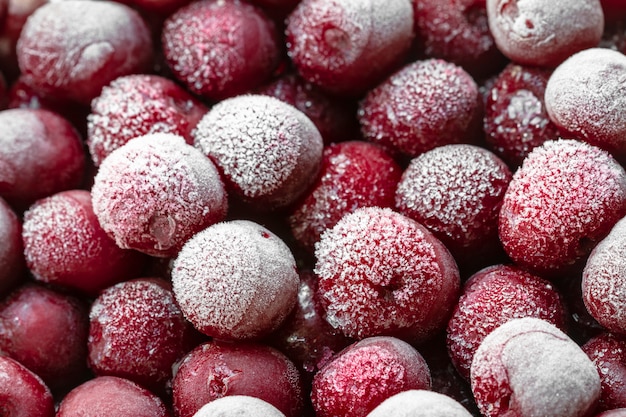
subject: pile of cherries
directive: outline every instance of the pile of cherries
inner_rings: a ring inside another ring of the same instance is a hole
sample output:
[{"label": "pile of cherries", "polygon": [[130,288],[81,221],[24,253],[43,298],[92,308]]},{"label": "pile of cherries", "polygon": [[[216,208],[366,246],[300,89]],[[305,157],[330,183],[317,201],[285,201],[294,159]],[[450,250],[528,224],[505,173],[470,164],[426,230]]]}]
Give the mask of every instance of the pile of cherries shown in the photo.
[{"label": "pile of cherries", "polygon": [[380,417],[387,416],[626,417],[626,33],[626,4],[615,0],[0,0],[0,417]]}]

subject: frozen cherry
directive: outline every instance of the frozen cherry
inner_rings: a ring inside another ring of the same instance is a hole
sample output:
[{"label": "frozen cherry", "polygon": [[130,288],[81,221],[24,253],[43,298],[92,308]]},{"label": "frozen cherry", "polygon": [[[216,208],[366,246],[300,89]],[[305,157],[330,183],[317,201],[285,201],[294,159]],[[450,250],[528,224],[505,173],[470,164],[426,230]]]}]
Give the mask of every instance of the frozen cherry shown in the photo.
[{"label": "frozen cherry", "polygon": [[401,64],[409,51],[413,38],[413,16],[410,2],[401,0],[384,1],[380,0],[355,0],[351,1],[323,0],[302,0],[287,19],[286,38],[288,53],[297,70],[304,79],[332,93],[348,96],[359,96],[377,84],[391,71]]},{"label": "frozen cherry", "polygon": [[240,343],[235,344],[212,341],[198,346],[184,357],[175,374],[173,382],[173,409],[177,417],[192,417],[204,405],[213,401],[230,396],[252,396],[265,401],[275,407],[288,417],[300,417],[303,400],[299,374],[294,364],[279,351],[264,345]]},{"label": "frozen cherry", "polygon": [[101,417],[104,409],[107,416],[134,417],[170,417],[171,415],[161,399],[151,392],[132,382],[123,378],[108,376],[101,376],[88,381],[75,388],[63,398],[58,409],[56,417]]},{"label": "frozen cherry", "polygon": [[272,405],[267,402],[255,397],[243,395],[234,395],[223,397],[210,402],[202,407],[193,417],[285,417],[285,415]]},{"label": "frozen cherry", "polygon": [[23,251],[22,232],[22,223],[19,217],[8,204],[0,197],[0,243],[0,274],[0,299],[4,296],[21,282],[25,277],[25,263]]},{"label": "frozen cherry", "polygon": [[554,140],[560,136],[558,128],[549,118],[544,100],[545,91],[551,70],[542,68],[525,66],[510,63],[497,77],[488,91],[485,109],[484,121],[485,139],[492,150],[512,167],[518,167],[533,148],[540,145],[547,140]]},{"label": "frozen cherry", "polygon": [[319,290],[320,298],[328,322],[349,337],[358,338],[381,335],[394,336],[411,341],[423,341],[445,326],[457,298],[460,284],[459,273],[455,261],[443,244],[422,225],[407,217],[387,208],[365,207],[346,215],[332,228],[323,233],[315,252],[317,260],[315,271],[319,278]]},{"label": "frozen cherry", "polygon": [[620,409],[616,409],[605,411],[595,415],[595,417],[626,417],[626,408],[618,408]]},{"label": "frozen cherry", "polygon": [[485,338],[476,351],[471,367],[471,378],[472,390],[480,411],[485,417],[512,416],[539,416],[581,417],[591,414],[600,396],[600,379],[593,363],[575,342],[553,325],[541,319],[528,317],[513,319],[498,327]]},{"label": "frozen cherry", "polygon": [[409,64],[388,78],[367,94],[360,104],[358,114],[362,132],[365,139],[385,146],[410,157],[414,157],[426,151],[445,144],[473,142],[480,127],[480,116],[481,104],[477,84],[467,72],[453,64],[442,60],[430,59]]},{"label": "frozen cherry", "polygon": [[172,379],[172,365],[194,347],[195,340],[191,325],[187,322],[175,302],[173,294],[166,280],[143,278],[120,283],[105,290],[96,298],[91,307],[88,346],[88,356],[90,368],[98,375],[112,375],[126,378],[147,387],[157,393],[164,393],[166,385]]},{"label": "frozen cherry", "polygon": [[334,355],[354,341],[347,338],[339,331],[333,328],[324,320],[322,308],[319,301],[317,286],[317,276],[311,271],[300,272],[300,283],[298,293],[298,301],[294,309],[279,329],[268,336],[267,342],[287,355],[301,370],[306,378],[311,377]]},{"label": "frozen cherry", "polygon": [[0,414],[4,417],[54,417],[55,413],[53,396],[48,388],[40,378],[20,363],[4,355],[0,355]]},{"label": "frozen cherry", "polygon": [[24,252],[28,268],[37,280],[78,290],[87,295],[94,296],[101,290],[116,283],[139,276],[147,260],[140,253],[119,248],[101,227],[93,210],[90,191],[81,190],[68,190],[37,201],[25,212],[23,231]]},{"label": "frozen cherry", "polygon": [[90,1],[70,0],[66,1],[47,3],[36,10],[28,19],[21,33],[17,46],[17,54],[20,69],[28,84],[45,94],[77,101],[86,104],[99,95],[102,88],[119,76],[146,71],[152,63],[152,44],[149,29],[139,14],[127,6],[111,1]]},{"label": "frozen cherry", "polygon": [[243,95],[219,102],[201,119],[194,133],[196,146],[212,159],[222,173],[228,190],[244,202],[258,210],[270,210],[284,207],[292,203],[305,192],[315,179],[320,167],[323,145],[323,141],[319,132],[310,119],[294,107],[275,98],[261,95]]},{"label": "frozen cherry", "polygon": [[477,77],[484,77],[497,71],[504,65],[505,59],[496,46],[488,25],[486,6],[484,0],[412,0],[415,18],[417,54],[421,53],[427,57],[443,59],[458,65]]},{"label": "frozen cherry", "polygon": [[447,345],[450,357],[460,374],[469,380],[470,367],[474,353],[484,338],[497,327],[514,318],[534,317],[546,320],[564,331],[566,327],[566,316],[565,307],[556,289],[548,281],[513,266],[503,265],[495,265],[486,268],[473,275],[466,283],[458,303],[453,312],[447,328]]},{"label": "frozen cherry", "polygon": [[106,156],[133,138],[144,135],[159,132],[176,134],[185,138],[188,143],[193,144],[191,133],[208,108],[174,82],[161,76],[140,74],[121,77],[104,87],[101,93],[91,104],[91,113],[88,117],[88,136],[87,141],[94,164],[99,165]]},{"label": "frozen cherry", "polygon": [[270,77],[280,61],[281,54],[277,31],[273,22],[266,16],[262,10],[248,3],[235,0],[200,0],[179,9],[165,21],[162,34],[163,51],[168,64],[175,76],[193,92],[213,100],[218,100],[245,93],[260,85]]},{"label": "frozen cherry", "polygon": [[41,377],[54,392],[59,392],[73,387],[86,373],[86,349],[88,325],[87,308],[75,298],[46,288],[40,285],[28,284],[17,289],[6,298],[0,306],[0,351],[18,361]]},{"label": "frozen cherry", "polygon": [[609,151],[621,162],[626,161],[626,97],[623,93],[623,75],[626,70],[626,56],[620,52],[602,48],[592,48],[573,55],[555,69],[548,81],[545,93],[545,102],[548,115],[554,123],[573,137],[579,138]]},{"label": "frozen cherry", "polygon": [[427,390],[416,390],[414,389],[401,392],[390,397],[384,401],[368,414],[367,417],[409,416],[432,417],[470,417],[473,415],[459,403],[453,399],[445,395],[435,392]]},{"label": "frozen cherry", "polygon": [[624,261],[626,256],[626,219],[620,219],[611,230],[607,237],[598,243],[589,256],[583,270],[582,287],[582,297],[585,305],[590,314],[606,329],[623,334],[626,333],[626,265]]},{"label": "frozen cherry", "polygon": [[443,242],[453,255],[462,269],[468,264],[477,262],[477,258],[482,258],[482,262],[490,263],[491,252],[496,253],[499,246],[497,226],[498,215],[502,201],[512,175],[507,165],[494,154],[482,148],[466,144],[440,146],[424,153],[413,159],[402,175],[395,194],[395,205],[399,212],[421,223]]},{"label": "frozen cherry", "polygon": [[279,78],[257,89],[255,93],[272,96],[292,105],[305,114],[315,124],[326,144],[348,140],[358,137],[358,125],[355,115],[356,103],[352,100],[341,99],[327,94],[295,73],[287,72]]},{"label": "frozen cherry", "polygon": [[505,194],[499,218],[499,235],[504,248],[513,261],[522,266],[541,273],[553,273],[578,268],[577,262],[583,260],[597,243],[607,235],[615,223],[626,214],[626,172],[606,151],[581,141],[560,139],[546,142],[532,151],[514,175]]},{"label": "frozen cherry", "polygon": [[620,336],[613,334],[604,332],[593,337],[582,346],[583,351],[588,355],[595,365],[599,374],[601,382],[601,395],[598,408],[602,410],[608,410],[616,408],[626,407],[626,339]]},{"label": "frozen cherry", "polygon": [[401,168],[387,152],[377,145],[361,141],[349,141],[330,145],[324,150],[321,166],[321,171],[316,182],[308,193],[295,207],[288,218],[289,225],[296,240],[301,246],[312,252],[315,244],[325,230],[333,226],[346,214],[359,208],[369,206],[394,207],[394,194],[401,175]]},{"label": "frozen cherry", "polygon": [[222,181],[214,164],[198,150],[186,143],[182,137],[174,134],[154,133],[133,139],[109,155],[103,162],[95,178],[92,193],[94,211],[102,227],[116,242],[121,248],[134,249],[158,257],[173,257],[191,236],[209,225],[220,221],[225,217],[227,209],[227,198]]},{"label": "frozen cherry", "polygon": [[122,0],[119,2],[124,3],[139,9],[145,12],[152,13],[162,16],[168,16],[178,9],[190,3],[193,0]]},{"label": "frozen cherry", "polygon": [[604,17],[601,5],[599,0],[572,0],[565,2],[557,2],[550,0],[521,1],[517,0],[486,0],[489,26],[498,47],[502,53],[513,61],[520,64],[540,66],[556,66],[571,55],[579,51],[597,46],[601,39],[604,27]]},{"label": "frozen cherry", "polygon": [[78,188],[83,179],[86,158],[81,139],[75,129],[67,120],[56,114],[45,110],[12,109],[0,111],[0,182],[0,194],[11,206],[20,211],[24,210],[36,200],[67,189]]},{"label": "frozen cherry", "polygon": [[294,258],[286,244],[273,233],[259,224],[246,220],[234,220],[210,226],[192,237],[184,246],[176,258],[172,272],[173,290],[177,301],[186,317],[201,333],[223,339],[246,339],[262,337],[276,329],[290,312],[296,302],[299,279]]},{"label": "frozen cherry", "polygon": [[386,399],[400,392],[415,389],[430,389],[431,385],[430,371],[425,361],[418,351],[410,345],[397,338],[381,336],[364,339],[347,347],[322,368],[314,377],[311,398],[317,417],[330,417],[334,416],[351,417],[364,417]]}]

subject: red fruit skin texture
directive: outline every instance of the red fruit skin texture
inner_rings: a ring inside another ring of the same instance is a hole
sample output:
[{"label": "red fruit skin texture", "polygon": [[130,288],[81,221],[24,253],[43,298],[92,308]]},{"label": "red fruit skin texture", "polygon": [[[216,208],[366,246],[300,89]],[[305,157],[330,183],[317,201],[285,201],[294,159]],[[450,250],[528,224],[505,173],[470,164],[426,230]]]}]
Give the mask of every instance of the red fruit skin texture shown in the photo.
[{"label": "red fruit skin texture", "polygon": [[480,128],[481,110],[480,98],[477,85],[470,75],[460,67],[437,58],[410,63],[393,74],[368,93],[359,105],[358,116],[363,136],[366,140],[379,144],[405,156],[413,157],[439,146],[456,143],[470,143],[475,141]]},{"label": "red fruit skin texture", "polygon": [[338,96],[358,97],[377,84],[391,71],[398,67],[408,54],[413,38],[413,17],[410,3],[405,1],[358,0],[341,2],[336,0],[303,0],[287,18],[286,39],[288,54],[300,75],[306,80]]},{"label": "red fruit skin texture", "polygon": [[604,17],[601,5],[599,0],[535,0],[529,1],[507,0],[486,0],[489,27],[500,51],[511,60],[519,64],[537,66],[554,67],[576,52],[597,46],[601,39],[604,27]]},{"label": "red fruit skin texture", "polygon": [[95,296],[102,290],[109,286],[128,279],[138,277],[147,263],[147,258],[138,252],[119,248],[101,227],[93,210],[91,192],[84,190],[68,190],[37,201],[24,214],[24,223],[22,233],[24,245],[24,253],[29,270],[38,281],[73,289],[90,296]]},{"label": "red fruit skin texture", "polygon": [[55,417],[96,417],[119,416],[154,417],[172,417],[170,413],[160,398],[151,392],[132,382],[123,378],[108,376],[101,376],[90,380],[78,386],[65,396],[61,402]]},{"label": "red fruit skin texture", "polygon": [[0,112],[0,135],[2,146],[0,146],[0,195],[18,212],[25,210],[36,200],[67,189],[78,188],[83,179],[86,158],[81,139],[72,125],[64,118],[46,110],[12,109]]},{"label": "red fruit skin texture", "polygon": [[163,26],[162,41],[164,56],[175,77],[194,93],[212,100],[220,100],[248,92],[268,80],[280,62],[281,52],[278,33],[274,24],[261,9],[251,4],[234,0],[221,1],[213,0],[202,0],[184,6],[168,17]]},{"label": "red fruit skin texture", "polygon": [[593,247],[609,233],[614,224],[626,214],[626,174],[621,166],[607,153],[599,148],[577,140],[562,139],[546,142],[532,151],[514,175],[505,194],[499,218],[499,233],[504,249],[515,263],[538,273],[551,275],[571,270],[580,272],[583,265],[579,265],[591,251]]},{"label": "red fruit skin texture", "polygon": [[44,94],[76,101],[88,105],[91,100],[100,94],[102,88],[117,77],[129,74],[147,71],[151,65],[153,47],[148,27],[139,14],[127,6],[110,1],[87,2],[76,0],[46,3],[31,15],[24,26],[17,44],[17,55],[20,70],[27,83]]},{"label": "red fruit skin texture", "polygon": [[24,280],[26,271],[22,239],[22,224],[21,220],[7,202],[0,198],[0,243],[0,283],[0,297],[3,297]]},{"label": "red fruit skin texture", "polygon": [[358,123],[355,116],[356,112],[356,100],[343,99],[328,94],[312,84],[306,81],[296,73],[287,72],[278,78],[256,90],[255,93],[272,96],[295,107],[306,115],[316,126],[323,138],[325,145],[358,138]]},{"label": "red fruit skin texture", "polygon": [[623,117],[626,113],[626,100],[623,93],[623,82],[621,77],[626,69],[626,56],[620,52],[604,48],[592,48],[573,55],[555,69],[546,86],[545,97],[546,109],[551,120],[561,129],[570,135],[607,150],[622,164],[626,160],[626,121]]},{"label": "red fruit skin texture", "polygon": [[383,148],[371,143],[360,141],[349,141],[330,145],[325,148],[323,153],[320,173],[316,182],[304,198],[296,205],[287,219],[292,233],[297,242],[308,251],[312,253],[323,232],[333,226],[345,215],[361,207],[393,207],[395,190],[398,184],[402,172],[400,166]]},{"label": "red fruit skin texture", "polygon": [[504,265],[495,265],[476,272],[465,284],[461,297],[453,312],[447,327],[447,347],[451,360],[460,374],[469,381],[471,361],[480,344],[488,334],[499,326],[514,318],[533,317],[548,321],[563,331],[567,328],[566,309],[557,290],[547,281],[514,266]]},{"label": "red fruit skin texture", "polygon": [[436,392],[420,389],[422,390],[407,390],[391,396],[369,413],[367,417],[386,417],[394,415],[414,415],[422,417],[438,417],[442,416],[451,417],[471,417],[472,415],[459,403],[447,396]]},{"label": "red fruit skin texture", "polygon": [[303,394],[301,390],[300,377],[295,365],[279,351],[264,345],[258,344],[239,343],[235,344],[213,341],[198,346],[183,358],[175,374],[173,382],[173,410],[177,417],[192,417],[204,405],[210,402],[227,396],[240,395],[252,396],[264,400],[278,409],[287,417],[299,417],[302,410]]},{"label": "red fruit skin texture", "polygon": [[123,0],[119,2],[139,9],[144,12],[151,13],[161,16],[169,16],[178,9],[190,3],[193,0]]},{"label": "red fruit skin texture", "polygon": [[596,366],[601,382],[601,395],[597,411],[610,410],[626,407],[626,341],[621,335],[604,332],[593,337],[582,346],[583,351],[586,353]]},{"label": "red fruit skin texture", "polygon": [[196,147],[212,160],[219,169],[230,195],[235,197],[252,211],[271,211],[285,208],[297,200],[315,180],[321,164],[323,145],[323,140],[318,130],[308,117],[294,107],[275,98],[261,95],[242,95],[222,101],[214,106],[201,120],[194,132],[194,142]]},{"label": "red fruit skin texture", "polygon": [[498,215],[504,195],[512,176],[508,166],[494,154],[485,149],[466,144],[441,145],[424,153],[413,159],[403,173],[395,192],[395,208],[401,213],[425,226],[450,250],[460,268],[464,270],[474,266],[479,259],[486,264],[496,257],[491,253],[500,253],[497,226]]},{"label": "red fruit skin texture", "polygon": [[487,95],[484,120],[485,139],[490,149],[504,160],[513,168],[519,167],[524,159],[532,149],[540,145],[547,140],[554,140],[560,136],[559,129],[550,119],[548,115],[544,98],[546,86],[552,71],[544,68],[532,67],[515,64],[509,64],[496,78]]},{"label": "red fruit skin texture", "polygon": [[310,378],[336,354],[354,341],[344,336],[339,330],[335,329],[325,321],[317,290],[317,276],[311,271],[300,271],[300,283],[298,293],[298,302],[281,327],[266,338],[266,342],[278,349],[289,357],[300,370],[303,377],[308,383]]},{"label": "red fruit skin texture", "polygon": [[194,347],[197,337],[192,327],[185,319],[176,303],[169,283],[165,280],[153,278],[142,278],[121,283],[106,289],[96,298],[91,307],[88,343],[88,357],[90,367],[96,375],[110,375],[129,379],[160,394],[166,393],[166,384],[172,381],[172,365]]},{"label": "red fruit skin texture", "polygon": [[597,417],[626,417],[626,408],[618,408],[620,409],[615,409],[602,412],[594,416]]},{"label": "red fruit skin texture", "polygon": [[155,257],[173,257],[191,236],[208,226],[224,219],[227,211],[227,197],[219,174],[213,163],[178,135],[162,133],[153,133],[132,140],[116,150],[103,161],[95,177],[92,189],[92,198],[94,211],[103,229],[123,249],[134,249]]},{"label": "red fruit skin texture", "polygon": [[506,60],[497,47],[488,26],[486,4],[484,0],[412,0],[415,19],[416,35],[414,46],[414,52],[425,57],[442,59],[460,66],[477,78],[482,78],[497,72],[505,65]]},{"label": "red fruit skin texture", "polygon": [[444,327],[457,300],[460,284],[459,271],[453,258],[443,244],[423,226],[407,217],[386,208],[365,207],[344,216],[333,228],[326,231],[316,247],[316,259],[315,272],[319,277],[319,292],[326,319],[333,326],[349,337],[360,339],[371,336],[393,336],[416,343],[432,337],[434,333]]},{"label": "red fruit skin texture", "polygon": [[582,276],[582,299],[587,310],[605,329],[622,334],[626,334],[626,305],[624,299],[626,295],[626,266],[624,262],[626,251],[626,219],[620,219],[604,239],[597,244],[587,259]]},{"label": "red fruit skin texture", "polygon": [[33,416],[44,417],[55,417],[54,401],[51,392],[42,380],[34,373],[18,362],[4,355],[0,355],[0,412],[3,416],[14,417],[29,417]]},{"label": "red fruit skin texture", "polygon": [[86,375],[86,347],[88,326],[87,309],[78,299],[34,284],[26,284],[13,292],[5,299],[0,307],[0,352],[18,361],[42,378],[54,393],[58,393],[71,388]]},{"label": "red fruit skin texture", "polygon": [[192,130],[208,110],[206,106],[173,81],[157,75],[137,74],[118,78],[103,88],[101,94],[91,102],[91,112],[87,118],[88,123],[87,142],[93,162],[97,165],[114,150],[136,137],[154,133],[171,133],[184,137],[189,144],[193,144]]},{"label": "red fruit skin texture", "polygon": [[400,392],[413,389],[430,389],[431,381],[428,366],[418,351],[410,345],[397,338],[380,336],[363,339],[348,347],[338,354],[315,375],[311,394],[311,398],[317,417],[330,417],[334,416],[351,417],[364,417],[384,400]]},{"label": "red fruit skin texture", "polygon": [[511,320],[497,328],[484,339],[476,352],[471,367],[471,386],[479,409],[485,417],[517,417],[538,415],[569,417],[584,417],[592,413],[600,396],[600,379],[594,365],[580,347],[565,334],[549,323],[541,319],[526,317]]},{"label": "red fruit skin texture", "polygon": [[276,235],[263,226],[247,220],[235,220],[215,224],[194,235],[185,245],[177,256],[171,273],[174,295],[186,318],[202,333],[212,337],[229,340],[259,339],[269,334],[279,326],[294,307],[297,299],[299,279],[295,260],[287,245]]}]

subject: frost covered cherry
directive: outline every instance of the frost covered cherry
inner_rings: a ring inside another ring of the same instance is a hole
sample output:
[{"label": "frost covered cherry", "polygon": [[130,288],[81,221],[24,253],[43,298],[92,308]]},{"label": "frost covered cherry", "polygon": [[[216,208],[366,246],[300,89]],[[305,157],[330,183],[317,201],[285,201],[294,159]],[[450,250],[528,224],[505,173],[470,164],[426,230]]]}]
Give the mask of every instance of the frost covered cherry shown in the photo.
[{"label": "frost covered cherry", "polygon": [[499,235],[505,251],[518,265],[543,273],[553,273],[579,267],[577,263],[584,259],[596,244],[608,234],[616,222],[626,214],[626,172],[606,151],[578,140],[562,139],[546,142],[532,151],[514,175],[505,194],[499,217]]},{"label": "frost covered cherry", "polygon": [[626,417],[626,408],[618,408],[620,409],[615,409],[602,412],[594,416],[597,417]]},{"label": "frost covered cherry", "polygon": [[624,261],[626,254],[626,219],[623,218],[617,222],[608,235],[597,244],[589,256],[583,270],[582,287],[582,295],[585,306],[591,315],[603,326],[610,331],[626,334],[626,265]]},{"label": "frost covered cherry", "polygon": [[202,407],[193,417],[285,417],[285,415],[276,408],[267,402],[255,397],[243,395],[233,395],[231,396],[223,397],[210,402]]},{"label": "frost covered cherry", "polygon": [[36,200],[67,189],[78,188],[83,179],[86,158],[81,139],[72,125],[62,117],[47,110],[11,109],[0,111],[0,196],[18,211],[24,210]]},{"label": "frost covered cherry", "polygon": [[163,26],[162,37],[163,52],[167,62],[175,77],[194,93],[214,100],[218,100],[248,92],[267,80],[279,63],[281,54],[278,34],[274,24],[261,9],[248,3],[232,0],[221,1],[213,0],[200,0],[179,9],[167,18]]},{"label": "frost covered cherry", "polygon": [[486,0],[489,26],[499,50],[510,59],[519,64],[554,67],[571,55],[579,51],[597,46],[601,39],[604,27],[604,17],[601,5],[599,0],[570,0],[566,1],[540,0],[523,1],[513,0]]},{"label": "frost covered cherry", "polygon": [[330,95],[303,79],[297,73],[287,72],[278,78],[256,90],[255,93],[272,96],[293,106],[302,112],[315,124],[326,144],[348,140],[358,137],[358,125],[355,115],[356,102],[352,100],[341,99]]},{"label": "frost covered cherry", "polygon": [[23,251],[22,232],[22,223],[20,219],[6,201],[0,198],[0,243],[0,274],[0,298],[5,296],[11,290],[19,284],[25,277],[25,263]]},{"label": "frost covered cherry", "polygon": [[136,137],[152,133],[172,133],[184,137],[188,143],[193,144],[192,131],[207,110],[206,106],[173,81],[157,75],[137,74],[118,78],[103,88],[101,94],[91,102],[91,112],[88,116],[88,132],[87,142],[93,162],[97,165],[114,150]]},{"label": "frost covered cherry", "polygon": [[413,38],[413,16],[410,2],[403,0],[353,0],[349,1],[325,0],[302,0],[287,19],[286,38],[288,54],[300,75],[307,81],[337,95],[358,97],[381,81],[387,74],[401,64],[409,51]]},{"label": "frost covered cherry", "polygon": [[600,395],[600,379],[593,363],[575,342],[564,333],[551,324],[541,319],[529,317],[514,319],[495,329],[483,340],[475,354],[471,367],[471,384],[476,402],[482,414],[486,417],[511,416],[540,416],[581,417],[589,415],[595,407]]},{"label": "frost covered cherry", "polygon": [[389,397],[368,414],[367,417],[410,416],[431,417],[471,417],[472,415],[459,403],[453,399],[445,395],[431,391],[422,389],[420,390],[410,390],[404,391]]},{"label": "frost covered cherry", "polygon": [[28,284],[17,289],[4,299],[0,307],[0,352],[13,358],[34,372],[45,381],[47,386],[56,394],[72,387],[86,375],[86,347],[88,326],[87,309],[78,299],[49,289],[40,285]]},{"label": "frost covered cherry", "polygon": [[558,292],[548,281],[513,266],[503,265],[493,265],[473,274],[466,283],[458,303],[453,312],[447,327],[447,347],[451,360],[460,374],[469,380],[470,367],[474,353],[484,338],[497,327],[514,318],[534,317],[546,320],[564,331],[567,327],[565,307]]},{"label": "frost covered cherry", "polygon": [[460,67],[442,60],[430,59],[408,64],[370,91],[360,103],[358,114],[361,130],[365,139],[382,145],[409,157],[414,157],[426,151],[445,144],[473,142],[480,127],[480,114],[481,104],[477,85],[470,75]]},{"label": "frost covered cherry", "polygon": [[317,417],[364,417],[384,400],[400,392],[415,389],[431,389],[431,380],[429,368],[421,354],[410,345],[396,338],[380,336],[364,339],[351,345],[338,354],[314,376],[311,398]]},{"label": "frost covered cherry", "polygon": [[607,150],[621,162],[626,161],[626,99],[623,93],[623,75],[626,70],[626,56],[620,52],[602,48],[592,48],[573,55],[555,69],[548,81],[545,93],[545,104],[550,119],[560,128],[570,135]]},{"label": "frost covered cherry", "polygon": [[174,376],[173,385],[173,407],[176,417],[191,417],[206,404],[231,396],[252,396],[267,402],[278,409],[287,417],[300,417],[303,401],[299,373],[291,361],[277,350],[261,344],[238,343],[234,344],[212,341],[200,345],[186,355],[181,361]]},{"label": "frost covered cherry", "polygon": [[616,408],[626,407],[626,339],[619,335],[603,332],[593,337],[582,346],[583,351],[586,353],[596,366],[601,382],[601,395],[598,410],[608,410]]},{"label": "frost covered cherry", "polygon": [[545,89],[552,71],[548,69],[513,64],[509,64],[497,77],[487,93],[484,120],[485,139],[491,149],[512,167],[518,167],[531,150],[546,141],[556,139],[560,136],[558,128],[549,118],[544,99]]},{"label": "frost covered cherry", "polygon": [[76,101],[87,104],[98,95],[103,87],[119,76],[147,71],[152,63],[152,44],[150,32],[146,24],[138,13],[127,6],[111,1],[90,1],[71,0],[59,2],[49,2],[37,9],[28,19],[21,33],[17,46],[17,55],[20,69],[28,84],[45,94]]},{"label": "frost covered cherry", "polygon": [[259,224],[246,220],[234,220],[213,225],[194,235],[184,246],[174,261],[172,276],[173,289],[177,302],[185,316],[201,333],[221,339],[250,339],[265,336],[278,327],[296,303],[299,279],[294,258],[286,244],[273,233]]},{"label": "frost covered cherry", "polygon": [[497,48],[488,25],[486,6],[484,0],[412,0],[415,18],[416,35],[415,48],[418,55],[422,54],[430,58],[439,58],[453,63],[462,67],[471,74],[478,77],[484,77],[497,71],[504,65],[505,59]]},{"label": "frost covered cherry", "polygon": [[94,296],[101,290],[116,283],[139,276],[146,263],[146,258],[138,252],[120,249],[101,227],[93,210],[90,191],[82,190],[68,190],[37,201],[25,212],[22,235],[27,266],[36,279],[40,281],[78,290],[84,294]]},{"label": "frost covered cherry", "polygon": [[110,376],[102,376],[90,380],[76,387],[65,396],[59,406],[56,417],[97,417],[102,416],[105,409],[107,416],[160,417],[171,417],[170,413],[161,399],[146,389],[126,379]]},{"label": "frost covered cherry", "polygon": [[288,219],[289,226],[296,241],[303,247],[312,253],[315,244],[325,230],[333,226],[346,214],[359,208],[368,206],[393,207],[395,190],[401,175],[401,168],[385,150],[377,145],[361,141],[349,141],[330,145],[324,149],[320,173],[316,182],[302,200],[296,204]]},{"label": "frost covered cherry", "polygon": [[98,375],[111,375],[129,379],[157,393],[165,393],[167,383],[172,379],[172,365],[196,345],[196,338],[191,326],[186,320],[175,302],[173,294],[166,281],[154,278],[141,278],[120,283],[105,290],[96,298],[91,307],[88,343],[88,356],[90,368]]},{"label": "frost covered cherry", "polygon": [[399,212],[415,220],[427,228],[446,245],[462,269],[469,264],[477,264],[480,258],[486,264],[498,254],[499,245],[497,227],[498,215],[502,201],[512,175],[507,165],[494,154],[482,148],[466,144],[440,146],[424,153],[413,159],[403,173],[395,193],[395,206]]},{"label": "frost covered cherry", "polygon": [[6,356],[0,355],[0,410],[4,416],[11,417],[29,417],[33,416],[42,417],[55,417],[55,412],[53,396],[50,391],[43,381],[38,376],[23,365],[16,361]]},{"label": "frost covered cherry", "polygon": [[256,209],[265,211],[286,207],[303,194],[316,178],[322,158],[323,140],[319,132],[310,119],[294,107],[275,98],[261,95],[243,95],[222,101],[214,106],[202,119],[194,132],[195,145],[216,164],[222,174],[229,193],[236,196],[246,204]]},{"label": "frost covered cherry", "polygon": [[364,207],[344,216],[335,226],[324,233],[316,247],[316,261],[315,271],[319,278],[319,295],[328,322],[349,337],[361,339],[369,336],[386,335],[417,342],[427,339],[444,326],[457,299],[460,283],[459,272],[454,260],[445,246],[422,225],[407,217],[387,208]]},{"label": "frost covered cherry", "polygon": [[156,133],[133,139],[113,152],[104,160],[95,177],[92,190],[93,208],[102,227],[116,242],[120,248],[137,250],[158,257],[170,257],[175,255],[189,238],[202,229],[224,219],[227,209],[227,198],[222,181],[214,164],[199,151],[186,143],[182,137],[174,134]]}]

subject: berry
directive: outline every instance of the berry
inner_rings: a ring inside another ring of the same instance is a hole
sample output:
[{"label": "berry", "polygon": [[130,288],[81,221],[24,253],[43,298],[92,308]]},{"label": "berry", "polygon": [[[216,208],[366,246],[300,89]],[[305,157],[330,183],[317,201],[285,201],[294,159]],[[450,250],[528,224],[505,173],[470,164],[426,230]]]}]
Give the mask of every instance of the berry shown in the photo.
[{"label": "berry", "polygon": [[604,332],[593,337],[582,346],[583,350],[593,362],[597,369],[601,382],[601,395],[598,410],[608,410],[616,408],[626,407],[626,340],[619,336],[611,333]]},{"label": "berry", "polygon": [[22,223],[18,216],[4,200],[0,197],[0,243],[0,276],[0,298],[7,294],[20,283],[24,280],[26,271],[24,257],[22,236]]},{"label": "berry", "polygon": [[250,417],[286,417],[278,409],[265,401],[255,397],[240,395],[234,395],[223,397],[213,401],[203,406],[193,417],[239,417],[243,416]]},{"label": "berry", "polygon": [[392,415],[418,415],[421,417],[437,417],[441,416],[452,417],[471,417],[471,414],[459,403],[448,396],[431,391],[425,390],[407,390],[389,397],[368,414],[367,417],[386,417]]},{"label": "berry", "polygon": [[28,417],[32,416],[45,417],[55,417],[54,401],[51,393],[47,387],[41,379],[27,368],[18,362],[6,356],[0,355],[0,405],[0,410],[5,416],[12,417]]}]

